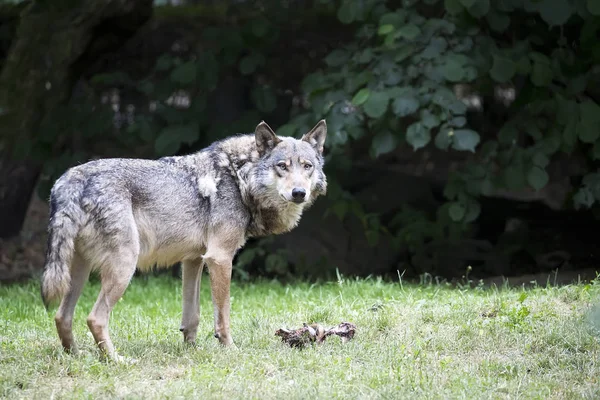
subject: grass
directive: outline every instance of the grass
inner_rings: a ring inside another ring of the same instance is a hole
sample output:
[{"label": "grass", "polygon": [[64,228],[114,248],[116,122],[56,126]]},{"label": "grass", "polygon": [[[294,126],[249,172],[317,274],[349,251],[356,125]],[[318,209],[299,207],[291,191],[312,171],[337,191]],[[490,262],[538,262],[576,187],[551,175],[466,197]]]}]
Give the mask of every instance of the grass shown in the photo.
[{"label": "grass", "polygon": [[[326,398],[531,399],[600,398],[599,338],[596,321],[600,320],[600,310],[595,305],[600,295],[600,283],[529,289],[485,288],[462,289],[441,285],[404,285],[376,280],[349,280],[315,285],[301,284],[286,286],[273,282],[232,285],[232,332],[238,349],[221,349],[212,335],[212,310],[206,276],[202,292],[202,317],[197,347],[184,346],[179,332],[181,292],[179,280],[165,277],[135,278],[111,318],[111,334],[120,354],[140,360],[133,365],[100,362],[85,322],[99,288],[97,283],[88,284],[76,311],[74,329],[81,352],[75,356],[62,353],[53,322],[53,312],[46,312],[41,304],[37,283],[0,287],[0,396],[15,398],[192,398],[212,399]],[[286,347],[273,333],[280,327],[294,328],[313,320],[332,327],[342,321],[355,322],[359,330],[354,340],[343,345],[337,337],[330,337],[324,345],[300,351]]]}]

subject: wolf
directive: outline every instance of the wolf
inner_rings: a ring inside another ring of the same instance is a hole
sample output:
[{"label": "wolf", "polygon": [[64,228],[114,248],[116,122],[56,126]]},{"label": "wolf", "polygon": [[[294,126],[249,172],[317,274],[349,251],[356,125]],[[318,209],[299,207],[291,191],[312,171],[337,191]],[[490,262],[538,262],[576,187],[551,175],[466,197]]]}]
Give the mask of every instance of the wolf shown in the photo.
[{"label": "wolf", "polygon": [[61,300],[55,316],[55,323],[62,346],[68,352],[76,351],[72,330],[72,320],[76,304],[91,271],[100,271],[101,291],[87,319],[87,324],[104,358],[119,359],[109,335],[108,326],[111,311],[125,291],[136,269],[144,270],[182,263],[183,309],[180,329],[184,342],[195,342],[199,321],[199,294],[201,273],[206,264],[209,273],[214,316],[214,335],[222,345],[233,345],[230,329],[230,286],[233,257],[249,238],[288,232],[298,224],[302,214],[327,189],[323,152],[327,131],[326,120],[320,120],[315,127],[299,139],[277,135],[264,121],[258,124],[253,134],[241,134],[221,140],[198,152],[189,155],[164,157],[156,160],[132,159],[99,159],[68,169],[51,188],[46,260],[41,285],[42,299],[47,309],[52,302]]}]

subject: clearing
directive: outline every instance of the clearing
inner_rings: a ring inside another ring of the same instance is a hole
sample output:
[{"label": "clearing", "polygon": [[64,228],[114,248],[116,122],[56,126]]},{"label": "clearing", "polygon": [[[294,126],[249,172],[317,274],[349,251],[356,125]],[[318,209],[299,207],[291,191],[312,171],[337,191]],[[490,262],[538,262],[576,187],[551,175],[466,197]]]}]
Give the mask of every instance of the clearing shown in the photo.
[{"label": "clearing", "polygon": [[[249,284],[234,283],[232,290],[232,333],[238,348],[221,349],[212,335],[212,310],[207,276],[203,279],[200,328],[196,347],[183,346],[179,327],[181,312],[181,281],[167,277],[136,277],[116,308],[111,319],[111,333],[119,354],[139,360],[132,365],[101,362],[85,322],[99,289],[98,281],[88,284],[75,312],[74,330],[81,352],[73,357],[62,352],[53,321],[54,309],[46,313],[41,302],[37,282],[0,287],[0,396],[15,398],[196,398],[209,399],[328,398],[467,398],[472,399],[501,398],[600,398],[600,306],[600,281],[559,287],[513,288],[458,288],[442,284],[416,285],[388,283],[376,279],[352,280],[315,284],[302,283],[286,286],[272,281]],[[291,349],[273,335],[279,327],[298,328],[305,322],[315,321],[329,327],[348,320],[358,326],[355,339],[343,345],[338,337],[330,337],[324,344],[303,350]]]}]

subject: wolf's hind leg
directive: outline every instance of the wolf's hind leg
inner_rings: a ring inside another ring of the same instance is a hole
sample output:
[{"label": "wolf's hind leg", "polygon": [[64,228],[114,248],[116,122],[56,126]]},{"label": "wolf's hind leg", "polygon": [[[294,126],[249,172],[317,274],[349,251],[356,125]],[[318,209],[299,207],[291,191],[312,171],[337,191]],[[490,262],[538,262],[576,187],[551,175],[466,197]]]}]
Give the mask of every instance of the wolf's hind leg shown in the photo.
[{"label": "wolf's hind leg", "polygon": [[103,356],[113,360],[119,359],[116,353],[112,342],[109,335],[108,326],[110,314],[115,305],[124,293],[135,271],[138,257],[139,250],[126,248],[121,248],[107,259],[107,261],[101,268],[101,290],[96,302],[87,320],[88,326]]},{"label": "wolf's hind leg", "polygon": [[204,261],[200,260],[189,260],[182,263],[182,299],[183,305],[182,320],[180,330],[183,334],[184,342],[189,343],[194,343],[196,338],[200,316],[199,311],[199,298],[201,277],[204,265]]},{"label": "wolf's hind leg", "polygon": [[85,284],[89,277],[91,265],[75,252],[70,270],[71,278],[69,290],[63,298],[55,317],[56,328],[63,347],[65,351],[74,353],[77,351],[72,331],[72,324],[75,307]]}]

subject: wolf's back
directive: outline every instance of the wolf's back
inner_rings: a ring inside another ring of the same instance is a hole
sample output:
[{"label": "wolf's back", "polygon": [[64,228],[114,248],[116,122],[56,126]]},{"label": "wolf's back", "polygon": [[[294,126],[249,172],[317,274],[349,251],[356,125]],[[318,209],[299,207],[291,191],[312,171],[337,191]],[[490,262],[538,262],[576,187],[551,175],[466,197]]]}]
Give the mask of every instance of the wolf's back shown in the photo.
[{"label": "wolf's back", "polygon": [[48,228],[48,237],[46,259],[41,286],[42,299],[46,308],[51,303],[62,298],[69,289],[71,280],[70,267],[74,252],[75,241],[84,218],[85,214],[81,207],[80,203],[84,188],[86,179],[79,174],[75,173],[71,170],[64,174],[53,186],[50,198],[50,216]]}]

